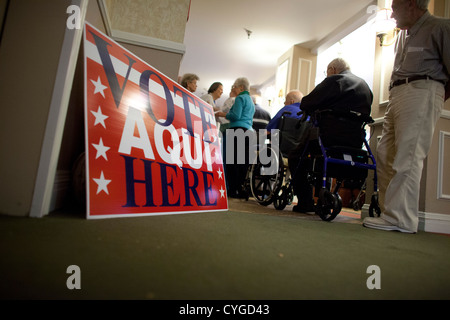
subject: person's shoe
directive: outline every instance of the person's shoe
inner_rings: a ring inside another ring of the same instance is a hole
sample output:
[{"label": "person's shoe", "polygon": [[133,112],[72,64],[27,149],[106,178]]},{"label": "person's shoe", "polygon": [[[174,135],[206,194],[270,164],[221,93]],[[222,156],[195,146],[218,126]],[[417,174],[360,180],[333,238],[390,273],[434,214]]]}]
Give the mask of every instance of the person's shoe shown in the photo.
[{"label": "person's shoe", "polygon": [[363,221],[363,226],[369,228],[387,231],[397,231],[405,233],[416,233],[416,232],[401,228],[381,218],[375,217],[366,217]]}]

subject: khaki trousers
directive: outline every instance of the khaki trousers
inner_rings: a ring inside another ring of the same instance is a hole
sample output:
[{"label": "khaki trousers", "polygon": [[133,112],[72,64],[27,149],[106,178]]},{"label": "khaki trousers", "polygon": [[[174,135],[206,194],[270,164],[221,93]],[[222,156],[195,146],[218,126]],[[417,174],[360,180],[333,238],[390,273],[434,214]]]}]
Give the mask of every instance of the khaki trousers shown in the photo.
[{"label": "khaki trousers", "polygon": [[385,113],[382,136],[377,149],[377,171],[379,182],[379,198],[382,214],[382,218],[400,227],[414,232],[418,232],[418,211],[421,175],[424,161],[430,149],[435,127],[441,113],[444,103],[444,85],[432,80],[420,80],[392,88],[390,92],[390,100]]}]

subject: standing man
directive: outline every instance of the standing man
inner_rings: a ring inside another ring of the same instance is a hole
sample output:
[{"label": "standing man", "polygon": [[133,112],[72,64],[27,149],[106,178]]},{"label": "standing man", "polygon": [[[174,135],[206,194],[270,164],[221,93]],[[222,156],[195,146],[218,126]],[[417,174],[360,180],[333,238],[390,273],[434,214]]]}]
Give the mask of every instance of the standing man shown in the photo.
[{"label": "standing man", "polygon": [[428,11],[429,0],[392,0],[392,16],[401,30],[397,40],[394,67],[391,79],[390,98],[385,115],[382,136],[377,149],[377,167],[379,182],[379,197],[382,214],[380,218],[366,218],[362,224],[367,227],[384,230],[392,230],[415,234],[418,229],[418,203],[423,162],[429,152],[436,123],[439,118],[445,101],[449,95],[450,47],[450,20],[432,16]]}]

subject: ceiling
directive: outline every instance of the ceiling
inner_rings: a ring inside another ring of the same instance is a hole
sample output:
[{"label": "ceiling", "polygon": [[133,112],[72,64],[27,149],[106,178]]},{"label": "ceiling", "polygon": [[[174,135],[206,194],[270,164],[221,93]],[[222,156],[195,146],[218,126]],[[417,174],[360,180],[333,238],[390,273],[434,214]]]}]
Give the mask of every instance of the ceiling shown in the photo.
[{"label": "ceiling", "polygon": [[[233,0],[191,0],[189,18],[186,26],[184,42],[186,49],[180,68],[180,75],[187,73],[196,73],[200,78],[198,85],[197,94],[203,94],[214,81],[221,81],[224,85],[224,96],[228,96],[229,89],[236,78],[243,76],[247,77],[252,85],[260,86],[275,75],[278,58],[293,46],[299,44],[310,49],[315,47],[334,30],[352,19],[359,13],[368,10],[370,5],[377,2],[372,0]],[[245,29],[251,30],[250,37]]]}]

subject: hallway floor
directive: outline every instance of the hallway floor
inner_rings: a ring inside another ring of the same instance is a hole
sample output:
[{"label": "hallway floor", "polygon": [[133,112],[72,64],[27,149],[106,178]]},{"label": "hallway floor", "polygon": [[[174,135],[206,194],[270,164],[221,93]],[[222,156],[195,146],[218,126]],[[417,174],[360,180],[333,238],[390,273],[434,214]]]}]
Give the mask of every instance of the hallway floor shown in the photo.
[{"label": "hallway floor", "polygon": [[[424,232],[412,235],[364,228],[354,212],[340,214],[331,222],[325,222],[315,215],[293,213],[290,208],[278,212],[273,206],[263,207],[253,201],[231,199],[229,203],[229,211],[93,220],[86,220],[82,213],[63,210],[40,219],[0,216],[0,299],[130,300],[313,300],[432,299],[450,299],[450,237]],[[73,265],[80,267],[81,290],[69,290],[67,285],[70,275],[66,268]],[[367,269],[372,266],[380,267],[381,290],[369,289],[367,283],[371,275]]]},{"label": "hallway floor", "polygon": [[[300,219],[317,221],[321,221],[320,217],[314,214],[306,214],[294,212],[291,210],[296,203],[289,205],[283,210],[278,210],[271,204],[267,206],[263,206],[259,204],[252,197],[247,201],[243,199],[237,199],[229,198],[228,200],[229,210],[236,211],[246,212],[250,213],[259,214],[271,215],[283,217],[292,217]],[[333,221],[336,222],[341,222],[358,224],[362,225],[361,216],[361,211],[356,211],[350,208],[346,208],[344,207],[338,215]]]}]

